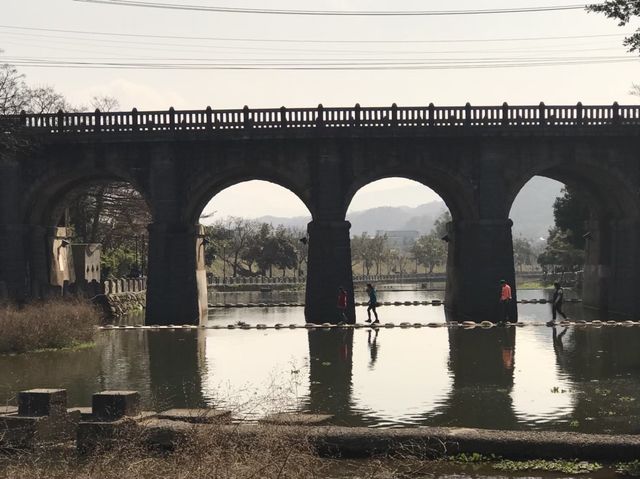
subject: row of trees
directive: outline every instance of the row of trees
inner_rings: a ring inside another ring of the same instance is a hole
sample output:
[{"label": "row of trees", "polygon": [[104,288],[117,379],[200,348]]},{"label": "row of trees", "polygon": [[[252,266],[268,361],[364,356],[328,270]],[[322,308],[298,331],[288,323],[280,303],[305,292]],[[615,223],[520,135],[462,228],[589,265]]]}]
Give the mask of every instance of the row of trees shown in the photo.
[{"label": "row of trees", "polygon": [[303,268],[307,260],[307,249],[305,243],[299,240],[305,237],[306,232],[296,229],[286,228],[282,226],[274,227],[270,224],[257,222],[237,217],[230,217],[206,227],[205,261],[210,268],[216,266],[223,276],[246,276],[259,275],[272,277],[275,269],[280,271],[284,277],[288,270],[301,277],[304,273]]}]

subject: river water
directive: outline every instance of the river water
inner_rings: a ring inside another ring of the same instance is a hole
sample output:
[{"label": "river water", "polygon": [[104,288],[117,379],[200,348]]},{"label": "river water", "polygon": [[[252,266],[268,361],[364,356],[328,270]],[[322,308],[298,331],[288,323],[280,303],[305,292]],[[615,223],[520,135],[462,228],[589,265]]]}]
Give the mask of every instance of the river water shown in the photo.
[{"label": "river water", "polygon": [[[550,305],[524,304],[519,306],[519,317],[524,326],[467,329],[454,327],[335,330],[278,329],[116,330],[100,331],[95,348],[78,351],[47,352],[0,357],[0,402],[15,402],[15,391],[38,387],[67,388],[70,405],[89,405],[93,392],[112,389],[139,390],[146,406],[154,409],[208,406],[232,409],[237,418],[254,420],[271,411],[292,410],[333,414],[335,424],[380,427],[436,425],[508,429],[566,430],[587,432],[640,433],[640,326],[592,326],[548,327],[533,324],[550,320]],[[227,325],[240,321],[252,324],[304,324],[303,307],[256,307],[252,308],[215,308],[210,312],[209,325]],[[442,306],[384,306],[378,309],[382,322],[445,323]],[[301,293],[258,293],[211,294],[210,302],[302,302]],[[418,301],[441,298],[438,292],[380,290],[379,301]],[[566,314],[575,319],[592,317],[578,304],[566,304]],[[549,297],[546,290],[519,291],[520,299]],[[357,307],[360,322],[366,317],[366,307]]]}]

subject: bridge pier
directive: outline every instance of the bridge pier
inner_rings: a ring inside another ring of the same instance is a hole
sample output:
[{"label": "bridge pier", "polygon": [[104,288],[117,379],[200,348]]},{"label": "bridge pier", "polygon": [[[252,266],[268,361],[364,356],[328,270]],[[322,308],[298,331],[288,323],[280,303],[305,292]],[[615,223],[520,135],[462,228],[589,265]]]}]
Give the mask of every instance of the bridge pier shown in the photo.
[{"label": "bridge pier", "polygon": [[517,321],[516,295],[511,226],[511,220],[499,220],[489,219],[474,221],[457,221],[449,223],[447,237],[448,242],[447,277],[445,300],[445,306],[452,319],[460,321],[469,320],[478,322],[486,320],[495,322],[499,320],[499,304],[500,280],[504,279],[512,288],[513,300],[511,306],[510,321]]},{"label": "bridge pier", "polygon": [[206,319],[207,304],[206,297],[206,275],[204,271],[202,232],[198,225],[171,224],[165,223],[154,223],[149,226],[149,244],[146,323],[163,325],[174,324],[179,325],[190,324],[197,325]]},{"label": "bridge pier", "polygon": [[27,270],[28,266],[25,256],[25,240],[27,227],[20,224],[6,224],[0,226],[0,300],[5,296],[13,300],[20,302],[24,301],[29,295],[29,290],[28,279],[29,275]]},{"label": "bridge pier", "polygon": [[605,314],[608,312],[627,315],[636,318],[640,312],[640,297],[638,293],[638,284],[640,284],[640,222],[634,219],[621,219],[606,221],[590,220],[585,252],[585,262],[583,278],[583,302],[586,306],[598,309]]},{"label": "bridge pier", "polygon": [[350,239],[349,233],[351,225],[348,221],[313,221],[308,224],[308,260],[306,294],[305,317],[307,322],[319,324],[327,322],[334,323],[338,322],[337,305],[338,287],[342,286],[347,292],[348,299],[347,316],[350,323],[355,323],[355,310],[351,260]]}]

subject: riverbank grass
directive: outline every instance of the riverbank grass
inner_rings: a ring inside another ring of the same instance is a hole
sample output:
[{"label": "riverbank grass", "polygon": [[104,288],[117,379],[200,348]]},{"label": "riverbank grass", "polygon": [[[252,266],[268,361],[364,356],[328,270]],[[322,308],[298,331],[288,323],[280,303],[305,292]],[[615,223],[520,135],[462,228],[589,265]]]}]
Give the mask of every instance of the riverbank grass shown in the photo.
[{"label": "riverbank grass", "polygon": [[100,317],[99,311],[89,302],[77,300],[69,301],[56,300],[30,304],[20,308],[13,306],[0,306],[0,354],[12,354],[46,350],[85,348],[93,343]]}]

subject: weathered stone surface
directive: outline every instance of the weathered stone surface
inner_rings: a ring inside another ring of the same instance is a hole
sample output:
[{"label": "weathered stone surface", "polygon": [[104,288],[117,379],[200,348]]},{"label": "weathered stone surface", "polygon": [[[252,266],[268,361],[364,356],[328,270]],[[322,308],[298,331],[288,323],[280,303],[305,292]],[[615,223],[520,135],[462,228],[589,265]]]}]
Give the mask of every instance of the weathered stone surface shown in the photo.
[{"label": "weathered stone surface", "polygon": [[126,416],[136,416],[140,414],[140,394],[136,391],[105,391],[94,394],[92,400],[92,414],[96,419],[106,421],[119,419]]},{"label": "weathered stone surface", "polygon": [[325,424],[335,417],[333,415],[321,414],[293,413],[276,413],[262,418],[259,422],[267,424],[288,425],[304,425],[308,426]]},{"label": "weathered stone surface", "polygon": [[22,391],[18,393],[18,414],[21,416],[45,416],[62,414],[66,412],[67,404],[67,394],[65,389],[33,389],[26,391]]},{"label": "weathered stone surface", "polygon": [[202,409],[171,409],[157,414],[157,418],[162,419],[192,423],[207,424],[215,424],[229,422],[231,421],[231,411],[225,410],[219,410],[208,408]]},{"label": "weathered stone surface", "polygon": [[129,440],[139,436],[140,428],[141,423],[156,416],[156,412],[143,412],[137,415],[124,417],[114,420],[100,420],[94,416],[92,419],[80,421],[77,427],[76,445],[79,453],[86,453],[95,449],[98,445],[101,447],[109,447],[113,445],[114,441],[123,440]]},{"label": "weathered stone surface", "polygon": [[76,412],[68,413],[66,411],[50,416],[28,416],[10,415],[0,416],[0,446],[5,447],[29,448],[39,444],[71,440],[74,438],[80,418],[80,413]]},{"label": "weathered stone surface", "polygon": [[[527,181],[538,174],[588,187],[599,200],[600,220],[589,221],[590,240],[585,262],[583,294],[585,304],[634,317],[640,315],[640,234],[637,155],[639,144],[635,107],[594,107],[600,118],[595,123],[582,114],[582,107],[557,107],[561,112],[581,116],[562,124],[549,123],[547,116],[521,122],[528,113],[549,110],[505,105],[484,109],[445,109],[420,107],[410,110],[383,108],[368,110],[340,110],[351,120],[325,128],[309,128],[294,120],[260,129],[249,121],[244,127],[220,128],[215,125],[173,125],[166,131],[123,125],[121,131],[91,131],[92,126],[60,132],[50,128],[27,127],[36,138],[40,148],[23,151],[3,151],[0,184],[0,280],[3,293],[16,300],[46,295],[60,281],[51,281],[50,267],[55,261],[50,211],[58,205],[60,192],[72,184],[82,187],[99,178],[118,178],[136,185],[154,213],[154,223],[149,225],[147,322],[197,324],[201,313],[196,273],[202,248],[198,248],[198,216],[213,192],[242,180],[249,174],[287,187],[308,206],[313,220],[308,227],[308,272],[305,308],[308,321],[321,323],[335,319],[336,287],[343,286],[349,293],[349,306],[354,304],[349,225],[343,218],[355,191],[375,179],[399,175],[431,186],[446,200],[454,218],[445,234],[448,245],[446,308],[452,317],[494,321],[497,282],[502,278],[514,286],[515,273],[509,212],[514,198]],[[69,113],[68,125],[88,125],[86,114]],[[114,113],[121,122],[132,118],[130,114]],[[237,112],[238,117],[254,118],[252,111]],[[42,124],[39,117],[30,117],[30,125]],[[503,118],[485,120],[497,112]],[[347,315],[352,322],[354,311],[350,306]],[[460,117],[473,110],[473,117]]]}]

